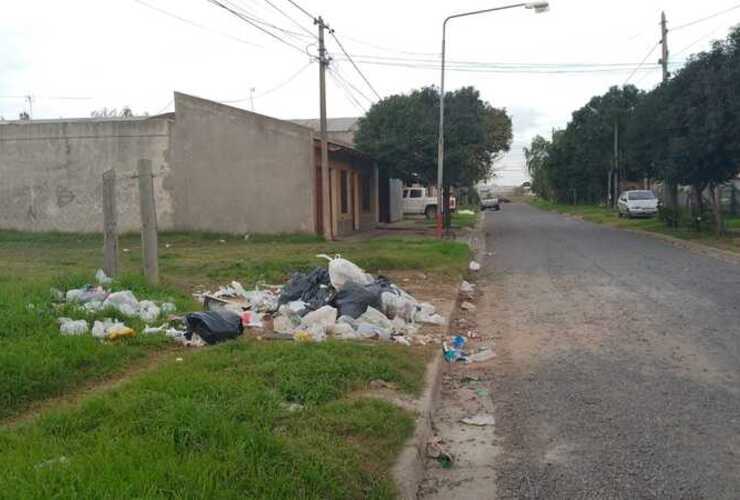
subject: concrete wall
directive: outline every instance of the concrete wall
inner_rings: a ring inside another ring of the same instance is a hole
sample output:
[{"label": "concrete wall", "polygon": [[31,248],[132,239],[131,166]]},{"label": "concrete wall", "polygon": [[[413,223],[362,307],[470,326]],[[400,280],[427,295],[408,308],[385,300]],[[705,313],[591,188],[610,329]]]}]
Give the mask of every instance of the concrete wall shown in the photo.
[{"label": "concrete wall", "polygon": [[15,229],[29,231],[46,231],[93,232],[102,230],[102,173],[112,168],[118,173],[118,193],[119,231],[140,231],[140,219],[137,182],[129,177],[134,174],[138,157],[152,159],[155,176],[155,189],[160,228],[166,229],[173,226],[173,208],[171,192],[167,188],[167,179],[170,173],[169,160],[170,121],[165,119],[95,121],[94,120],[46,121],[15,122],[0,124],[0,229]]},{"label": "concrete wall", "polygon": [[389,179],[390,203],[390,222],[397,222],[403,219],[403,215],[402,201],[403,197],[403,182],[399,179]]},{"label": "concrete wall", "polygon": [[294,124],[182,94],[175,93],[176,118],[173,130],[172,149],[173,173],[171,187],[175,194],[175,225],[177,229],[237,233],[311,233],[315,231],[314,201],[313,132],[309,129]]}]

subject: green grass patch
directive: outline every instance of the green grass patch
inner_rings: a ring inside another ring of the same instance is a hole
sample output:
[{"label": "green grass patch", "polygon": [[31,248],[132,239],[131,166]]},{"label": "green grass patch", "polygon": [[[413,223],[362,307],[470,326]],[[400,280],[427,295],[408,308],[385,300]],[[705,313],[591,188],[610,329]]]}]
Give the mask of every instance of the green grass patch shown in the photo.
[{"label": "green grass patch", "polygon": [[[590,222],[609,225],[615,227],[635,229],[664,234],[686,240],[694,241],[725,250],[740,253],[740,239],[737,234],[721,238],[715,237],[707,225],[703,231],[699,232],[687,227],[671,228],[658,218],[639,218],[632,219],[619,217],[616,211],[594,205],[572,205],[555,203],[538,198],[528,202],[537,208],[580,217]],[[740,229],[740,217],[726,217],[727,228],[732,231]]]},{"label": "green grass patch", "polygon": [[[185,356],[184,362],[172,362],[109,393],[87,399],[79,407],[54,411],[19,428],[0,431],[0,491],[13,498],[392,498],[396,494],[388,472],[397,452],[413,429],[413,416],[386,402],[345,396],[376,378],[392,381],[411,393],[420,391],[425,353],[393,345],[366,346],[350,343],[299,344],[236,341]],[[288,403],[303,403],[303,410],[291,411]]]},{"label": "green grass patch", "polygon": [[[99,235],[0,231],[0,259],[4,267],[0,280],[0,311],[4,325],[0,332],[0,418],[8,417],[25,409],[33,402],[60,395],[86,382],[104,379],[143,359],[151,352],[171,345],[163,336],[139,336],[111,345],[102,343],[90,337],[64,337],[59,334],[57,317],[64,315],[90,321],[111,317],[119,319],[139,332],[145,327],[141,321],[128,319],[110,311],[87,315],[68,307],[57,309],[51,305],[49,287],[75,288],[93,280],[94,271],[100,266],[102,239]],[[114,289],[131,289],[140,300],[145,299],[174,301],[181,312],[200,309],[191,296],[194,286],[210,289],[237,279],[249,288],[259,282],[283,283],[292,272],[326,264],[317,254],[342,254],[374,274],[396,270],[419,269],[426,273],[458,276],[464,271],[469,255],[468,247],[463,244],[424,238],[378,238],[367,241],[326,242],[314,236],[298,235],[268,236],[252,235],[248,238],[206,233],[163,233],[160,238],[160,267],[163,283],[160,287],[147,287],[141,275],[141,243],[138,235],[125,235],[120,239],[121,257],[122,276],[114,283]]]}]

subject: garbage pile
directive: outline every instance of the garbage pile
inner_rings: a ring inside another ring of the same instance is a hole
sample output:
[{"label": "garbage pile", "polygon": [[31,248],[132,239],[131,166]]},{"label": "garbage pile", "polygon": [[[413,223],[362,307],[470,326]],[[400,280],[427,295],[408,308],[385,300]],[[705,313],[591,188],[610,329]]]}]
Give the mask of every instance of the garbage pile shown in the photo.
[{"label": "garbage pile", "polygon": [[350,261],[339,256],[318,255],[328,261],[328,268],[317,267],[309,272],[294,273],[285,286],[271,286],[248,291],[236,281],[214,293],[207,292],[199,296],[206,310],[217,314],[225,312],[242,317],[242,327],[262,327],[271,320],[274,338],[290,339],[307,342],[320,342],[330,338],[342,340],[371,340],[392,341],[406,345],[425,342],[418,334],[420,324],[445,325],[446,321],[431,304],[420,302],[384,277],[374,277]]},{"label": "garbage pile", "polygon": [[[109,291],[113,280],[99,269],[96,274],[97,286],[89,284],[81,288],[69,290],[65,292],[52,288],[52,294],[55,300],[61,303],[74,305],[79,312],[86,314],[96,313],[100,311],[114,310],[124,316],[132,318],[138,318],[147,323],[151,323],[176,312],[176,306],[171,302],[158,303],[148,300],[139,301],[131,291]],[[102,321],[94,321],[92,328],[86,319],[74,319],[67,317],[58,318],[61,335],[78,336],[90,334],[94,337],[103,340],[114,341],[122,338],[135,336],[136,332],[124,323],[107,317]],[[173,338],[181,337],[186,333],[175,329],[155,328],[147,327],[143,332],[147,334],[158,333],[164,333]]]}]

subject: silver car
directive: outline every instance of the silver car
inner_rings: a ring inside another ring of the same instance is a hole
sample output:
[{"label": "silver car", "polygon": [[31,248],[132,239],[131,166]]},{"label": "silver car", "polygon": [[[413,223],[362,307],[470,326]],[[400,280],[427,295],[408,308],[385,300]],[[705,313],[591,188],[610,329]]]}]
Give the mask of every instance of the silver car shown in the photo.
[{"label": "silver car", "polygon": [[657,215],[658,211],[658,199],[652,191],[646,190],[634,190],[623,192],[620,196],[617,205],[619,217],[652,217]]}]

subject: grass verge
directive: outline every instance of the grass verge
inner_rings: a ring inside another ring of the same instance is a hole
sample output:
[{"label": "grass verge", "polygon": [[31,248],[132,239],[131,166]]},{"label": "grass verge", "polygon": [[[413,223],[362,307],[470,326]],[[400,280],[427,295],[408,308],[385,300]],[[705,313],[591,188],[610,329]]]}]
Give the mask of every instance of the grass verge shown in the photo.
[{"label": "grass verge", "polygon": [[[187,355],[182,362],[173,361],[109,393],[89,398],[77,408],[58,410],[11,430],[0,430],[0,491],[15,498],[392,498],[396,493],[388,471],[403,442],[413,430],[413,416],[386,402],[344,397],[377,378],[397,383],[404,391],[418,393],[421,389],[425,352],[392,345],[266,343],[237,341]],[[295,412],[289,403],[304,405]]]},{"label": "grass verge", "polygon": [[[684,227],[673,229],[666,226],[664,222],[657,218],[643,219],[619,218],[616,212],[600,206],[590,205],[576,205],[560,204],[537,198],[528,200],[530,204],[538,208],[580,217],[590,222],[609,225],[614,227],[634,229],[667,235],[684,240],[691,241],[740,254],[740,239],[737,235],[720,238],[715,237],[709,230],[699,232]],[[727,228],[734,231],[740,227],[740,218],[727,218]]]}]

